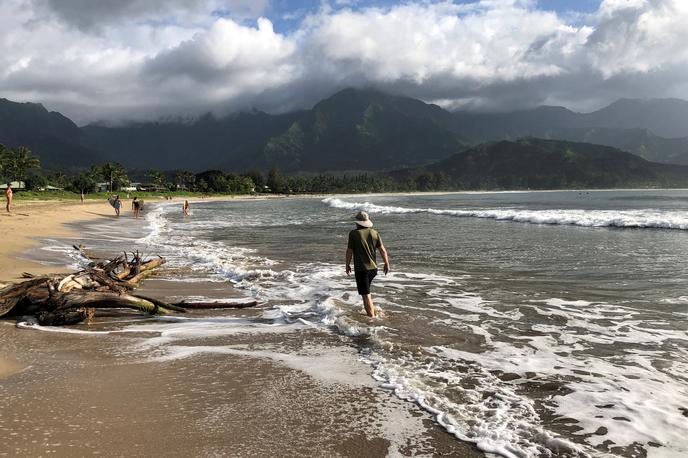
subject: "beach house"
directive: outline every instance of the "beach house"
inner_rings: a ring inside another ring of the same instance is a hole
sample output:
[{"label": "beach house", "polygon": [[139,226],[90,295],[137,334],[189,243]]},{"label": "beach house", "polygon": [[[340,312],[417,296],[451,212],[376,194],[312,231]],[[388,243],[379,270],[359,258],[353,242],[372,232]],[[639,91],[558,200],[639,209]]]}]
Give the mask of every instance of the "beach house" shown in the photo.
[{"label": "beach house", "polygon": [[[19,190],[25,190],[26,186],[24,181],[14,181],[10,182],[11,187],[16,191]],[[5,190],[6,190],[8,185],[7,183],[3,183],[1,184],[0,185],[0,189]]]}]

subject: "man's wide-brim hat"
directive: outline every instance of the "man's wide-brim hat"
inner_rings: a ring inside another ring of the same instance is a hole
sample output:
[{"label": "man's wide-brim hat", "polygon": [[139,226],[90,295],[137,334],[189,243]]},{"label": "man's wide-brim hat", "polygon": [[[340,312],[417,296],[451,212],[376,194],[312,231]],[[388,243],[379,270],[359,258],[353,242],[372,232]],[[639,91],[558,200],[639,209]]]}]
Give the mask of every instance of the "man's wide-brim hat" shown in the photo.
[{"label": "man's wide-brim hat", "polygon": [[369,217],[368,213],[364,211],[359,211],[354,217],[354,222],[359,226],[368,228],[373,226],[373,224]]}]

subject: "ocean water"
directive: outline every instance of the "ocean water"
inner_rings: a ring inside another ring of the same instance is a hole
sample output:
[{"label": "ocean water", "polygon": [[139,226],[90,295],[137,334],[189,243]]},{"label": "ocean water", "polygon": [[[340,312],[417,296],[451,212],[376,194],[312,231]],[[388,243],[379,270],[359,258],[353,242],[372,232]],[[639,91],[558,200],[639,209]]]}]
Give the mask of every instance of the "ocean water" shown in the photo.
[{"label": "ocean water", "polygon": [[[261,350],[231,345],[232,335],[291,334],[314,328],[340,337],[341,349],[368,365],[375,385],[425,409],[455,438],[472,442],[485,453],[509,457],[566,456],[688,457],[688,191],[527,192],[397,196],[367,196],[191,203],[192,216],[184,218],[179,203],[150,206],[143,227],[124,235],[108,230],[104,249],[135,236],[140,249],[168,257],[175,282],[212,282],[238,295],[262,302],[256,317],[168,318],[118,326],[120,331],[160,334],[137,344],[151,359],[193,358],[201,353],[261,355]],[[384,311],[382,320],[365,318],[353,279],[344,275],[344,254],[353,211],[368,210],[391,256],[392,273],[378,276],[373,285],[374,302]],[[327,358],[309,361],[286,347],[279,357],[326,376],[338,372]]]}]

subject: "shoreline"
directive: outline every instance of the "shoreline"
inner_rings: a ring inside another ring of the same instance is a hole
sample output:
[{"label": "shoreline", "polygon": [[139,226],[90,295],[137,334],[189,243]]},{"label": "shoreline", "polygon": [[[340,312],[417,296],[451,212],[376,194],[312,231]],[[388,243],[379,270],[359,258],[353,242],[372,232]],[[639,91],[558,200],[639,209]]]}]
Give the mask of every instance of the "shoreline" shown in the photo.
[{"label": "shoreline", "polygon": [[[40,246],[45,239],[74,237],[74,243],[78,237],[78,231],[75,224],[99,220],[110,221],[117,218],[114,214],[114,210],[106,200],[87,200],[83,203],[69,200],[15,200],[12,213],[8,214],[3,210],[0,214],[0,230],[2,234],[0,241],[0,285],[19,280],[22,273],[27,272],[39,275],[56,272],[55,266],[44,263],[30,256],[30,251]],[[203,199],[193,199],[193,202],[242,200],[263,200],[273,198],[291,198],[286,196],[215,196]],[[130,199],[124,199],[120,219],[124,222],[131,218]],[[174,198],[170,201],[161,199],[149,201],[148,203],[183,202],[184,198]],[[64,272],[66,267],[57,268],[58,272]]]},{"label": "shoreline", "polygon": [[[13,214],[0,213],[0,230],[2,234],[0,241],[0,284],[18,280],[22,273],[28,271],[35,274],[55,273],[55,268],[27,255],[31,250],[39,246],[42,240],[53,238],[63,238],[76,237],[78,233],[74,224],[102,219],[110,220],[116,218],[110,205],[104,200],[87,200],[83,203],[70,200],[15,200]],[[655,189],[616,188],[612,189],[581,189],[470,191],[450,191],[362,193],[292,194],[271,194],[210,196],[205,198],[174,197],[170,200],[159,199],[147,201],[152,204],[189,201],[193,203],[220,201],[241,201],[283,199],[321,199],[333,197],[386,197],[458,195],[529,193],[578,192],[632,192],[645,191],[654,192],[677,191],[688,191],[688,189]],[[124,199],[121,218],[125,219],[131,217],[130,199]],[[62,273],[65,268],[59,269]]]},{"label": "shoreline", "polygon": [[36,274],[46,274],[54,271],[54,267],[44,264],[25,255],[31,250],[40,245],[41,241],[48,238],[69,237],[78,235],[68,225],[79,222],[108,218],[108,212],[111,208],[108,203],[99,201],[80,203],[66,203],[62,201],[40,201],[16,203],[11,214],[2,213],[0,217],[0,226],[3,236],[0,242],[0,282],[7,282],[16,281],[21,274],[26,271]]}]

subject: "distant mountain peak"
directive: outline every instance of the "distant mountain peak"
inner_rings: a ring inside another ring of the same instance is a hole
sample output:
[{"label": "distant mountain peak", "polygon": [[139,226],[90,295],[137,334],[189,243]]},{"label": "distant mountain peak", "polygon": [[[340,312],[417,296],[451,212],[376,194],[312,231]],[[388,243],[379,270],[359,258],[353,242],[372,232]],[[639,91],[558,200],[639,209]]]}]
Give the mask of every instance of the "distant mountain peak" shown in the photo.
[{"label": "distant mountain peak", "polygon": [[562,106],[550,105],[541,105],[532,109],[532,111],[535,111],[547,113],[574,113],[573,111],[567,108]]},{"label": "distant mountain peak", "polygon": [[677,98],[620,98],[600,110],[603,110],[613,108],[621,108],[626,109],[629,107],[684,107],[688,107],[688,101]]},{"label": "distant mountain peak", "polygon": [[[3,105],[7,106],[18,107],[26,109],[31,109],[48,113],[48,111],[42,103],[30,102],[17,102],[4,98],[0,98],[0,106]],[[53,111],[49,113],[60,113]]]}]

